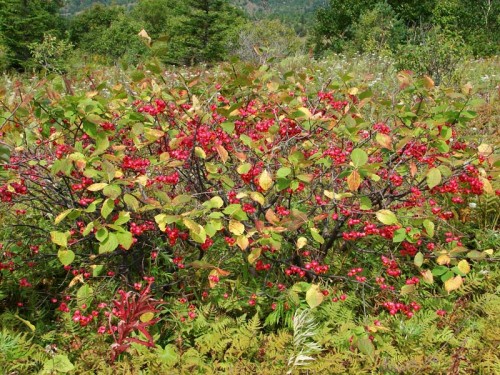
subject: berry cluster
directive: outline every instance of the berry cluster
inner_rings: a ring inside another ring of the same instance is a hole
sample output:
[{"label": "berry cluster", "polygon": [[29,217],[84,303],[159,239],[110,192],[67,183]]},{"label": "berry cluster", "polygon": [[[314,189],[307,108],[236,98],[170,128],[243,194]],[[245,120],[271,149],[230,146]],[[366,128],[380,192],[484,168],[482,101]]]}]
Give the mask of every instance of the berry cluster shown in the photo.
[{"label": "berry cluster", "polygon": [[411,302],[409,305],[399,302],[386,302],[381,305],[389,312],[390,315],[395,315],[399,313],[406,315],[409,319],[413,317],[415,312],[419,311],[421,308],[421,306],[415,302]]},{"label": "berry cluster", "polygon": [[399,277],[402,273],[396,261],[392,259],[390,259],[382,255],[381,257],[382,263],[385,268],[388,275],[394,277]]}]

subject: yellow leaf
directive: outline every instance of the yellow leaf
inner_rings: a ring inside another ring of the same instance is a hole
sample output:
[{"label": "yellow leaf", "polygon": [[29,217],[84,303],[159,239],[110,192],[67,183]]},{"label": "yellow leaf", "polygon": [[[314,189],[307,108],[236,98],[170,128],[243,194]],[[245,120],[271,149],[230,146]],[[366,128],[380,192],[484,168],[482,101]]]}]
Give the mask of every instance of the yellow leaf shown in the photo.
[{"label": "yellow leaf", "polygon": [[348,91],[350,95],[357,95],[359,91],[360,90],[356,87],[353,87],[348,90]]},{"label": "yellow leaf", "polygon": [[306,247],[307,242],[307,238],[303,237],[299,237],[301,238],[298,238],[296,246],[297,246],[297,249],[302,249],[305,245]]},{"label": "yellow leaf", "polygon": [[493,149],[491,145],[485,144],[484,143],[478,146],[478,151],[481,156],[488,156],[493,153]]},{"label": "yellow leaf", "polygon": [[436,261],[439,265],[442,265],[449,264],[451,260],[450,256],[447,254],[443,254],[439,256]]},{"label": "yellow leaf", "polygon": [[138,34],[138,36],[144,39],[149,47],[151,44],[151,38],[148,34],[145,29],[142,29]]},{"label": "yellow leaf", "polygon": [[334,197],[335,193],[332,191],[324,190],[324,195],[330,199],[334,199]]},{"label": "yellow leaf", "polygon": [[461,90],[463,94],[469,95],[472,91],[473,87],[471,83],[469,82],[466,83],[466,84],[462,86]]},{"label": "yellow leaf", "polygon": [[429,270],[425,270],[427,271],[423,271],[421,274],[423,281],[429,284],[433,284],[434,280],[432,272]]},{"label": "yellow leaf", "polygon": [[22,322],[33,332],[37,331],[36,330],[36,327],[29,321],[22,318],[17,314],[14,314],[15,318],[16,318]]},{"label": "yellow leaf", "polygon": [[55,219],[54,224],[58,224],[68,216],[73,210],[74,209],[67,209],[58,215]]},{"label": "yellow leaf", "polygon": [[464,274],[468,274],[470,271],[470,266],[468,262],[464,259],[459,262],[457,266],[461,273],[462,272]]},{"label": "yellow leaf", "polygon": [[140,321],[144,323],[147,322],[151,321],[154,317],[154,313],[152,312],[145,312],[147,313],[143,313],[140,317]]},{"label": "yellow leaf", "polygon": [[144,134],[152,138],[152,140],[155,140],[164,136],[165,134],[164,132],[158,129],[148,128],[147,127],[144,131]]},{"label": "yellow leaf", "polygon": [[305,118],[307,119],[311,119],[313,116],[309,109],[305,107],[301,107],[297,109],[299,110],[298,111],[302,112],[303,113]]},{"label": "yellow leaf", "polygon": [[146,175],[142,175],[137,177],[136,182],[140,184],[141,186],[146,187],[146,186],[148,182],[148,177]]},{"label": "yellow leaf", "polygon": [[196,146],[198,147],[195,147],[195,152],[196,156],[197,156],[202,159],[206,159],[206,154],[204,150],[200,147]]},{"label": "yellow leaf", "polygon": [[269,91],[270,92],[274,92],[278,90],[279,86],[279,82],[273,81],[272,82],[268,82],[267,85],[266,85]]},{"label": "yellow leaf", "polygon": [[75,276],[71,281],[68,286],[68,288],[70,288],[80,282],[80,283],[84,283],[84,279],[83,274],[78,274],[80,275]]},{"label": "yellow leaf", "polygon": [[265,191],[269,190],[273,184],[272,176],[270,174],[267,170],[264,170],[260,175],[258,179],[259,186]]},{"label": "yellow leaf", "polygon": [[306,293],[306,301],[310,308],[313,308],[319,305],[323,302],[324,298],[324,296],[320,289],[319,285],[312,284]]},{"label": "yellow leaf", "polygon": [[229,231],[233,234],[237,236],[239,236],[243,234],[245,230],[245,229],[244,225],[240,222],[235,220],[230,220],[229,225]]},{"label": "yellow leaf", "polygon": [[248,256],[248,261],[251,265],[252,264],[260,257],[261,253],[261,248],[254,248]]},{"label": "yellow leaf", "polygon": [[445,290],[449,293],[454,290],[456,290],[460,288],[463,283],[463,280],[461,276],[458,275],[453,278],[447,280],[444,284]]},{"label": "yellow leaf", "polygon": [[260,205],[264,205],[265,203],[265,199],[263,195],[261,193],[257,192],[250,192],[249,194],[251,199],[260,204]]},{"label": "yellow leaf", "polygon": [[87,191],[88,190],[93,192],[101,190],[109,184],[105,183],[96,183],[87,187]]},{"label": "yellow leaf", "polygon": [[487,178],[483,177],[480,177],[480,179],[483,184],[483,189],[485,193],[491,195],[495,195],[495,192],[490,182]]},{"label": "yellow leaf", "polygon": [[382,210],[377,211],[376,216],[379,221],[386,225],[393,225],[398,223],[398,220],[395,214],[391,211],[386,209],[382,209]]},{"label": "yellow leaf", "polygon": [[243,235],[239,236],[238,236],[236,240],[236,244],[240,247],[241,250],[245,250],[249,245],[249,241],[247,237]]},{"label": "yellow leaf", "polygon": [[356,170],[354,170],[347,178],[347,183],[349,190],[353,191],[357,191],[361,183],[361,177],[358,171]]},{"label": "yellow leaf", "polygon": [[428,172],[426,177],[427,181],[427,184],[430,190],[441,183],[442,177],[441,171],[437,168],[431,168]]}]

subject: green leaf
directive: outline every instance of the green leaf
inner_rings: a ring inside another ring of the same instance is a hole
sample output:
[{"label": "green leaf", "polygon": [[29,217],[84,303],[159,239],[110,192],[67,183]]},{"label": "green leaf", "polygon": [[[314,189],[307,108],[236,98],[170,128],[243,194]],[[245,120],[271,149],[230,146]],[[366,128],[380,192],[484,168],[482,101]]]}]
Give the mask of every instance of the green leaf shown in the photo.
[{"label": "green leaf", "polygon": [[386,209],[381,209],[383,210],[379,210],[376,214],[377,219],[381,222],[386,225],[390,225],[397,224],[398,220],[395,214],[391,211]]},{"label": "green leaf", "polygon": [[428,171],[427,176],[427,184],[429,188],[430,189],[431,189],[440,184],[441,182],[442,177],[441,172],[438,168],[432,168]]},{"label": "green leaf", "polygon": [[99,229],[95,234],[96,239],[100,242],[103,242],[108,236],[108,230],[105,228],[103,227]]},{"label": "green leaf", "polygon": [[467,255],[470,259],[477,260],[482,260],[486,258],[487,256],[487,254],[486,253],[475,250],[473,250],[469,252],[468,251]]},{"label": "green leaf", "polygon": [[255,263],[256,260],[260,257],[262,249],[260,248],[253,248],[251,252],[248,256],[248,262],[251,264]]},{"label": "green leaf", "polygon": [[226,133],[231,134],[234,132],[235,126],[234,122],[225,122],[221,124],[222,129],[226,132]]},{"label": "green leaf", "polygon": [[190,236],[194,241],[199,243],[202,244],[206,241],[207,235],[205,230],[203,226],[202,226],[190,219],[186,218],[183,219],[183,224],[188,228],[190,232]]},{"label": "green leaf", "polygon": [[54,358],[49,358],[44,364],[43,373],[48,374],[53,374],[54,372],[58,372],[65,373],[70,372],[74,370],[74,365],[70,361],[66,355],[58,354],[53,357]]},{"label": "green leaf", "polygon": [[63,265],[65,266],[69,265],[74,261],[75,257],[75,253],[71,250],[59,250],[58,253],[58,258]]},{"label": "green leaf", "polygon": [[450,270],[448,270],[448,271],[441,275],[441,281],[444,282],[445,282],[450,279],[454,277],[456,275]]},{"label": "green leaf", "polygon": [[360,198],[360,209],[363,210],[371,210],[372,208],[372,203],[370,199],[368,197],[364,196]]},{"label": "green leaf", "polygon": [[360,352],[371,357],[373,357],[375,352],[375,348],[372,342],[367,336],[364,336],[357,339],[357,346]]},{"label": "green leaf", "polygon": [[313,308],[318,306],[323,302],[324,298],[324,296],[320,289],[319,285],[314,284],[309,287],[306,293],[306,301],[310,308]]},{"label": "green leaf", "polygon": [[435,230],[435,226],[433,222],[427,219],[425,221],[424,219],[423,225],[429,237],[434,237]]},{"label": "green leaf", "polygon": [[321,244],[324,244],[325,240],[324,239],[319,233],[318,229],[316,228],[311,228],[310,231],[312,238],[317,242]]},{"label": "green leaf", "polygon": [[62,247],[67,247],[67,241],[69,236],[69,232],[64,232],[52,231],[51,233],[50,231],[51,239],[51,240],[53,243]]},{"label": "green leaf", "polygon": [[133,243],[133,238],[132,234],[128,231],[123,231],[125,232],[116,232],[116,234],[115,234],[119,244],[120,245],[126,250],[130,249]]},{"label": "green leaf", "polygon": [[107,198],[103,203],[101,210],[101,216],[105,219],[109,216],[115,207],[114,200]]},{"label": "green leaf", "polygon": [[125,194],[123,198],[128,207],[133,211],[137,211],[139,207],[139,201],[133,195],[129,194]]},{"label": "green leaf", "polygon": [[101,132],[100,131],[97,135],[96,140],[96,148],[94,152],[93,151],[93,156],[99,155],[101,154],[108,149],[109,145],[110,145],[108,137],[105,133]]},{"label": "green leaf", "polygon": [[403,295],[407,295],[413,293],[416,289],[415,285],[411,284],[413,285],[404,285],[401,289],[400,294]]},{"label": "green leaf", "polygon": [[84,235],[84,237],[90,234],[90,233],[94,228],[94,222],[89,222],[91,223],[88,223],[84,230],[82,234],[83,237]]},{"label": "green leaf", "polygon": [[118,198],[121,194],[122,192],[121,188],[117,185],[107,185],[103,190],[103,194],[107,197],[114,199]]},{"label": "green leaf", "polygon": [[439,276],[444,274],[449,271],[448,267],[442,266],[436,266],[432,271],[432,275],[435,276]]},{"label": "green leaf", "polygon": [[224,205],[224,203],[221,197],[217,196],[214,197],[210,199],[210,200],[203,203],[203,206],[207,208],[207,209],[220,208]]},{"label": "green leaf", "polygon": [[395,231],[394,232],[393,241],[394,243],[398,243],[403,242],[406,238],[406,230],[405,228],[401,228]]},{"label": "green leaf", "polygon": [[117,237],[114,233],[109,233],[107,238],[100,244],[99,249],[99,254],[108,253],[113,251],[118,247],[119,243]]},{"label": "green leaf", "polygon": [[0,144],[0,164],[5,163],[9,163],[10,159],[10,151],[9,147],[3,144]]},{"label": "green leaf", "polygon": [[223,212],[226,215],[233,216],[239,212],[242,211],[242,206],[239,204],[231,204],[225,208]]},{"label": "green leaf", "polygon": [[131,220],[130,213],[130,212],[123,211],[121,212],[120,212],[118,217],[115,221],[114,224],[117,225],[121,225],[126,223]]},{"label": "green leaf", "polygon": [[419,252],[415,255],[414,262],[415,266],[420,268],[422,266],[424,259],[423,253]]},{"label": "green leaf", "polygon": [[83,304],[90,305],[93,299],[93,290],[88,284],[84,284],[78,289],[77,294],[77,301],[78,307],[81,307]]},{"label": "green leaf", "polygon": [[92,275],[93,273],[93,277],[97,277],[101,275],[101,274],[104,270],[104,266],[102,265],[94,265],[96,266],[92,266],[93,270]]},{"label": "green leaf", "polygon": [[368,160],[368,156],[366,152],[364,150],[360,149],[354,149],[351,153],[351,159],[353,163],[354,167],[358,168],[366,164]]},{"label": "green leaf", "polygon": [[279,178],[284,178],[288,176],[292,172],[291,168],[285,167],[280,167],[276,173],[276,176]]},{"label": "green leaf", "polygon": [[237,167],[237,173],[240,174],[246,174],[251,170],[252,166],[253,165],[249,163],[245,163],[240,165]]},{"label": "green leaf", "polygon": [[192,199],[193,198],[189,195],[182,194],[175,197],[171,202],[172,206],[176,206],[184,204],[190,202]]}]

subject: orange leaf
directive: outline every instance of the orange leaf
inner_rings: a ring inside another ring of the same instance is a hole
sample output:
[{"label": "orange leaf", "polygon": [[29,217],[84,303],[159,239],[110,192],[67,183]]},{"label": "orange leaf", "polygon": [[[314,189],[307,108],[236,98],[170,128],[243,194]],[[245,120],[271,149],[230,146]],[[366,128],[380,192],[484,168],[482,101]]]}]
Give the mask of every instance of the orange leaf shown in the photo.
[{"label": "orange leaf", "polygon": [[354,170],[347,178],[347,183],[350,191],[357,191],[361,183],[361,177],[358,171],[356,170]]},{"label": "orange leaf", "polygon": [[266,212],[265,216],[266,220],[271,223],[274,224],[278,224],[280,221],[279,217],[276,215],[272,209],[270,209]]},{"label": "orange leaf", "polygon": [[220,157],[224,164],[225,164],[229,157],[227,150],[221,145],[216,145],[215,147]]},{"label": "orange leaf", "polygon": [[255,223],[256,230],[261,233],[264,228],[264,222],[260,220],[256,220]]},{"label": "orange leaf", "polygon": [[383,147],[388,149],[392,149],[392,139],[389,135],[381,133],[377,133],[376,138],[377,143],[378,143]]},{"label": "orange leaf", "polygon": [[418,171],[416,164],[412,161],[411,163],[410,161],[410,171],[411,177],[414,177]]}]

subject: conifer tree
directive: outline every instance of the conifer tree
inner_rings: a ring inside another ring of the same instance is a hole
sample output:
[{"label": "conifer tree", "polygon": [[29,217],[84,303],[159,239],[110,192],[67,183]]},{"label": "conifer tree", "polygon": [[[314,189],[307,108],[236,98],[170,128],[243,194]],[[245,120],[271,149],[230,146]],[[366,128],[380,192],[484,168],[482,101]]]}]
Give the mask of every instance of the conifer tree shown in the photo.
[{"label": "conifer tree", "polygon": [[7,58],[10,66],[21,70],[26,69],[29,65],[31,55],[29,45],[43,40],[44,33],[50,32],[56,36],[60,35],[63,27],[63,19],[58,13],[61,3],[57,0],[0,0],[0,36],[2,37],[6,50]]}]

